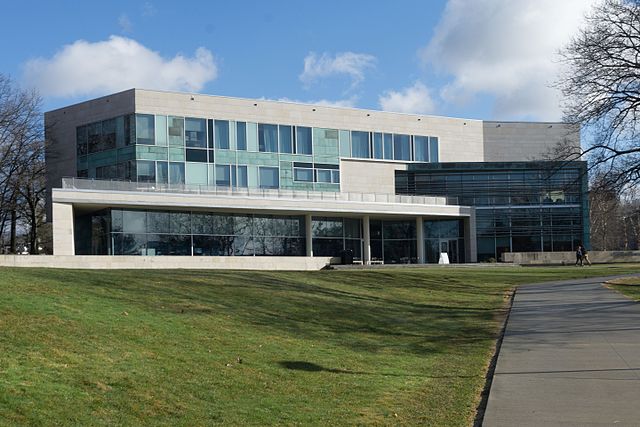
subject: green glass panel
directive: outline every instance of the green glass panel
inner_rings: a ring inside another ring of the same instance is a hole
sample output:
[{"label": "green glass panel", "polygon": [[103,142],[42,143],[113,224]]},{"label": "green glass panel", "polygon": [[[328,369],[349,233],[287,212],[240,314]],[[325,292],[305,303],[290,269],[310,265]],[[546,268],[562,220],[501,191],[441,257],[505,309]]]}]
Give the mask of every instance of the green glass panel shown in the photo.
[{"label": "green glass panel", "polygon": [[168,132],[169,144],[170,146],[183,147],[184,145],[184,118],[180,117],[168,116]]},{"label": "green glass panel", "polygon": [[[258,168],[255,166],[247,166],[248,184],[249,188],[257,188],[258,186]],[[256,144],[256,149],[257,147],[257,142]]]},{"label": "green glass panel", "polygon": [[207,164],[199,163],[185,163],[185,176],[186,184],[195,185],[208,185],[207,174]]},{"label": "green glass panel", "polygon": [[169,160],[172,161],[184,161],[185,159],[185,154],[184,149],[180,148],[171,148],[170,146],[169,151]]},{"label": "green glass panel", "polygon": [[258,127],[257,123],[247,122],[247,136],[246,134],[247,142],[247,151],[258,152]]},{"label": "green glass panel", "polygon": [[156,145],[161,146],[166,146],[168,138],[167,137],[167,116],[157,115],[155,122],[155,131]]},{"label": "green glass panel", "polygon": [[317,191],[337,192],[341,190],[339,184],[321,183],[316,183],[313,188]]},{"label": "green glass panel", "polygon": [[349,130],[339,130],[339,153],[341,157],[351,157],[350,134]]},{"label": "green glass panel", "polygon": [[80,170],[87,169],[88,165],[87,157],[86,156],[82,156],[77,158],[77,169]]},{"label": "green glass panel", "polygon": [[211,164],[209,164],[205,166],[207,166],[208,174],[208,185],[211,186],[215,186],[215,165]]},{"label": "green glass panel", "polygon": [[236,153],[235,151],[223,150],[216,150],[215,155],[216,163],[223,164],[235,164],[236,162]]},{"label": "green glass panel", "polygon": [[237,148],[236,126],[236,122],[234,121],[229,121],[229,149],[235,151]]},{"label": "green glass panel", "polygon": [[124,116],[120,116],[115,119],[116,129],[116,146],[119,147],[123,147],[126,145],[125,142],[125,126],[124,121],[125,117]]}]

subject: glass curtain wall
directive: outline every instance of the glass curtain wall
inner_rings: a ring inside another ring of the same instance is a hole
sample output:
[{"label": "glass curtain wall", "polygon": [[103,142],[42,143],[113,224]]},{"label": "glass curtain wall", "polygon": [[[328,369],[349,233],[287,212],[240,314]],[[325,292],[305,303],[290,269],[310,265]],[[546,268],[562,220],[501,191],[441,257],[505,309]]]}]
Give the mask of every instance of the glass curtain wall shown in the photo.
[{"label": "glass curtain wall", "polygon": [[417,263],[416,220],[370,220],[371,255],[372,261],[383,260],[385,264],[402,264]]},{"label": "glass curtain wall", "polygon": [[362,220],[355,218],[325,217],[312,217],[312,234],[313,238],[312,243],[314,256],[329,256],[338,257],[343,250],[352,250],[354,255],[354,259],[358,260],[362,260]]},{"label": "glass curtain wall", "polygon": [[76,223],[77,254],[114,255],[161,255],[260,256],[305,256],[304,216],[288,216],[172,211],[110,209],[78,217]]},{"label": "glass curtain wall", "polygon": [[476,225],[478,261],[499,260],[502,252],[572,251],[578,243],[588,244],[588,226],[583,217],[583,212],[588,211],[586,191],[586,164],[582,162],[572,162],[560,164],[553,162],[512,162],[508,163],[448,163],[433,165],[421,165],[407,171],[396,171],[396,194],[444,196],[457,197],[460,205],[476,206]]}]

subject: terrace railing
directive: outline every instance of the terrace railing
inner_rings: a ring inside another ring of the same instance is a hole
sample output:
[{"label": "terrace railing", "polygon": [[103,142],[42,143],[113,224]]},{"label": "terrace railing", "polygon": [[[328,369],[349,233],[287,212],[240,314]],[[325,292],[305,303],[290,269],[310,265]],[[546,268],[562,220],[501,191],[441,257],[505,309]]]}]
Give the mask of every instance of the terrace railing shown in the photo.
[{"label": "terrace railing", "polygon": [[391,203],[429,205],[458,205],[457,197],[419,196],[415,196],[373,193],[338,192],[289,190],[285,189],[245,188],[218,186],[178,184],[163,184],[109,180],[99,180],[69,177],[62,179],[62,189],[101,191],[173,193],[252,198],[297,200],[295,199],[377,203]]}]

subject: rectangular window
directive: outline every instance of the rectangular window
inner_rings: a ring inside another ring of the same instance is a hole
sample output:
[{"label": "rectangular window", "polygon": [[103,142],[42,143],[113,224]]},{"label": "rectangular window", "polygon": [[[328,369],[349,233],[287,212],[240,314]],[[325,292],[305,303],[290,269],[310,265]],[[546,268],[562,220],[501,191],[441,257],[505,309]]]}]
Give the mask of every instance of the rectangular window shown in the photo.
[{"label": "rectangular window", "polygon": [[86,126],[77,127],[76,132],[77,156],[81,156],[88,154],[87,139],[87,130]]},{"label": "rectangular window", "polygon": [[311,128],[309,127],[296,126],[296,154],[305,154],[312,155],[312,135]]},{"label": "rectangular window", "polygon": [[215,142],[215,147],[219,149],[229,149],[229,122],[225,120],[215,120],[215,136],[214,134]]},{"label": "rectangular window", "polygon": [[353,131],[351,133],[352,157],[359,158],[370,158],[369,132]]},{"label": "rectangular window", "polygon": [[247,166],[241,165],[237,167],[237,187],[244,188],[248,187]]},{"label": "rectangular window", "polygon": [[137,160],[137,178],[138,182],[149,182],[156,183],[155,168],[155,162],[150,161]]},{"label": "rectangular window", "polygon": [[260,123],[258,126],[258,146],[260,152],[278,152],[278,130],[277,125],[269,124],[264,124]]},{"label": "rectangular window", "polygon": [[167,146],[167,117],[159,115],[155,117],[155,135],[156,145],[161,146]]},{"label": "rectangular window", "polygon": [[340,175],[339,170],[333,170],[332,173],[332,182],[335,183],[340,183]]},{"label": "rectangular window", "polygon": [[185,118],[185,144],[187,147],[200,148],[207,148],[206,135],[206,123],[205,119],[191,118]]},{"label": "rectangular window", "polygon": [[429,137],[423,136],[418,136],[414,136],[415,156],[415,161],[425,162],[429,162]]},{"label": "rectangular window", "polygon": [[184,146],[184,118],[180,117],[168,116],[168,125],[169,145],[172,146],[180,147]]},{"label": "rectangular window", "polygon": [[383,143],[382,134],[380,133],[374,133],[373,136],[373,158],[378,159],[383,159]]},{"label": "rectangular window", "polygon": [[246,126],[246,122],[236,122],[237,145],[237,150],[247,151]]},{"label": "rectangular window", "polygon": [[293,127],[289,126],[279,125],[279,149],[281,153],[293,153],[292,132],[292,128]]},{"label": "rectangular window", "polygon": [[170,184],[185,184],[185,164],[180,162],[171,162],[169,165],[169,180]]},{"label": "rectangular window", "polygon": [[98,122],[87,125],[87,133],[88,153],[93,153],[101,151],[101,122]]},{"label": "rectangular window", "polygon": [[195,149],[186,149],[186,161],[191,162],[199,162],[206,163],[207,161],[207,150]]},{"label": "rectangular window", "polygon": [[162,162],[158,161],[160,162],[156,162],[156,182],[159,184],[167,184],[168,182],[168,163],[166,162]]},{"label": "rectangular window", "polygon": [[186,184],[191,185],[207,185],[207,165],[199,163],[186,163],[186,173],[185,180]]},{"label": "rectangular window", "polygon": [[393,155],[393,143],[392,134],[385,134],[387,133],[383,134],[384,155],[384,159],[392,160],[394,158]]},{"label": "rectangular window", "polygon": [[394,160],[400,160],[411,161],[411,139],[409,135],[395,134],[393,136],[394,148]]},{"label": "rectangular window", "polygon": [[215,165],[216,181],[216,186],[222,186],[227,187],[231,186],[231,182],[230,165]]},{"label": "rectangular window", "polygon": [[259,167],[259,187],[268,189],[271,188],[279,188],[279,169],[276,167]]},{"label": "rectangular window", "polygon": [[154,115],[144,114],[136,114],[136,144],[153,145],[155,144],[155,126]]},{"label": "rectangular window", "polygon": [[438,138],[436,137],[430,137],[429,140],[429,145],[430,161],[434,163],[440,162],[439,161],[439,145]]},{"label": "rectangular window", "polygon": [[299,168],[294,168],[294,180],[296,181],[309,182],[313,182],[313,169]]},{"label": "rectangular window", "polygon": [[103,150],[108,150],[116,148],[116,119],[110,119],[102,122],[102,138]]},{"label": "rectangular window", "polygon": [[326,170],[318,169],[320,170],[316,170],[317,178],[317,182],[326,183],[330,183],[332,182],[331,177],[331,170]]}]

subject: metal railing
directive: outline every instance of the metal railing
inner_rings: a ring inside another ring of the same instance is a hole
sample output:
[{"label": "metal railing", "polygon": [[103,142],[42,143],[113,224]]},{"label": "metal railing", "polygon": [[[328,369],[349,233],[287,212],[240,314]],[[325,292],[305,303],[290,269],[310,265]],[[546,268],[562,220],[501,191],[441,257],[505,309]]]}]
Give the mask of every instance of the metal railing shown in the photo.
[{"label": "metal railing", "polygon": [[279,189],[241,188],[201,185],[171,184],[163,184],[108,180],[96,180],[92,179],[68,177],[62,179],[62,189],[106,191],[141,192],[174,193],[219,196],[256,198],[266,199],[313,200],[339,201],[377,203],[392,203],[430,205],[457,205],[458,201],[456,197],[416,196],[372,193],[337,192],[307,191]]}]

